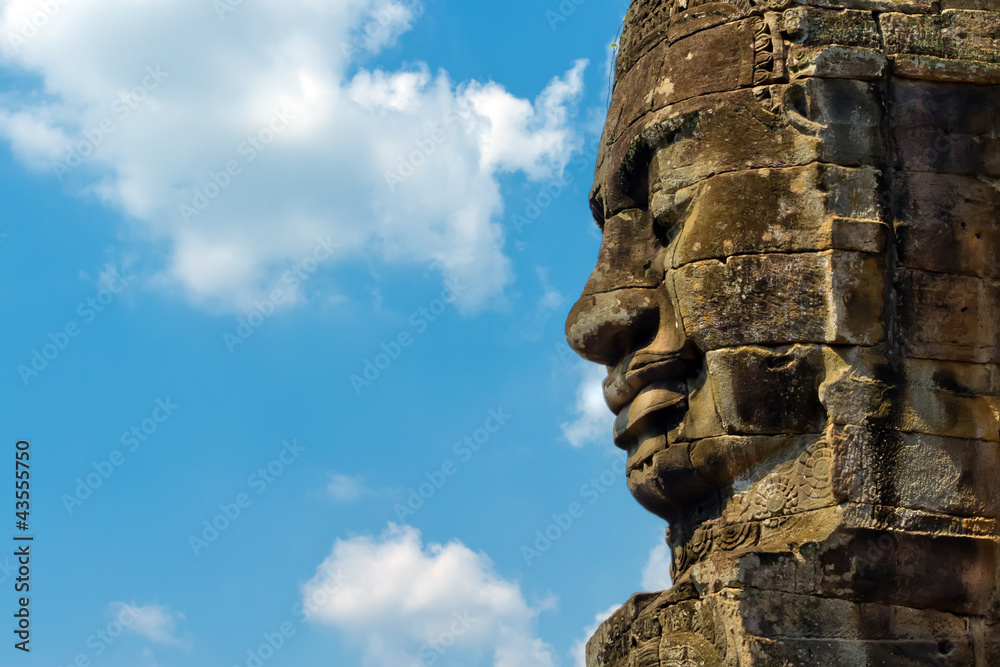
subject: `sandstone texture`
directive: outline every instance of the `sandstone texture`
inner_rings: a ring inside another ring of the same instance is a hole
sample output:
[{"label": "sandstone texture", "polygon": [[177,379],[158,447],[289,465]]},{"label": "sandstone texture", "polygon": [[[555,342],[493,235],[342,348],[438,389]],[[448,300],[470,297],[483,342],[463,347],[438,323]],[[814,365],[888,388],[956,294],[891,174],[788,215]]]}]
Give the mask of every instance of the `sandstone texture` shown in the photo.
[{"label": "sandstone texture", "polygon": [[1000,0],[633,0],[622,35],[611,104],[598,156],[591,207],[604,236],[596,267],[566,322],[567,339],[580,356],[609,367],[604,396],[616,417],[613,438],[628,454],[628,487],[641,505],[666,521],[675,584],[669,591],[638,593],[601,626],[588,645],[587,667],[1000,666],[1000,104]]}]

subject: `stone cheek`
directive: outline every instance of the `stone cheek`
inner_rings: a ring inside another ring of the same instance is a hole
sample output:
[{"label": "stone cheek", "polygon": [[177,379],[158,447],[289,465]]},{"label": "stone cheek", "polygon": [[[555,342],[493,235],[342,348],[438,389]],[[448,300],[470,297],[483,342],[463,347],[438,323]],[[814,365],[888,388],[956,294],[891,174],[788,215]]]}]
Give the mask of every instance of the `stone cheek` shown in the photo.
[{"label": "stone cheek", "polygon": [[[673,269],[700,260],[726,258],[735,255],[840,250],[880,254],[884,252],[888,228],[882,221],[878,198],[880,172],[871,168],[846,168],[817,163],[800,167],[745,170],[720,174],[676,193],[670,203],[680,212],[672,222],[681,230],[672,259]],[[655,214],[657,193],[653,193],[653,209]]]},{"label": "stone cheek", "polygon": [[711,260],[683,266],[674,273],[674,280],[682,317],[694,342],[704,351],[743,345],[779,345],[789,343],[832,343],[850,345],[876,345],[885,339],[885,267],[881,256],[841,251],[826,251],[817,253],[750,254],[731,257],[726,261]]},{"label": "stone cheek", "polygon": [[612,375],[667,359],[684,359],[684,374],[654,379],[687,396],[684,413],[657,417],[646,398],[629,401],[629,380],[618,378],[621,432],[644,431],[618,445],[630,450],[628,486],[643,505],[670,521],[667,540],[673,552],[674,587],[662,593],[637,595],[601,627],[588,645],[588,667],[774,667],[790,665],[1000,665],[1000,49],[1000,5],[997,0],[731,0],[634,0],[622,36],[614,93],[598,157],[592,206],[605,234],[597,266],[566,326],[572,344],[585,358],[607,364]]}]

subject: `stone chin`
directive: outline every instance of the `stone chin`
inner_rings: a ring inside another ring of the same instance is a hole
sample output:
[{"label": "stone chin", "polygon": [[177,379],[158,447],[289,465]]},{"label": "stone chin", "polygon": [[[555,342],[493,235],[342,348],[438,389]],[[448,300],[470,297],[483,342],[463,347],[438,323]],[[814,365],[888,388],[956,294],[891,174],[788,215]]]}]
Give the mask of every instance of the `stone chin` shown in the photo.
[{"label": "stone chin", "polygon": [[648,511],[669,521],[680,513],[684,507],[711,491],[701,480],[689,460],[686,443],[668,445],[666,435],[642,438],[635,447],[631,448],[627,466],[627,485],[634,498]]},{"label": "stone chin", "polygon": [[[633,496],[645,509],[669,521],[677,518],[684,508],[713,493],[713,487],[706,483],[692,464],[689,452],[689,443],[676,440],[676,431],[687,412],[687,395],[658,409],[643,409],[642,429],[620,433],[618,425],[628,420],[627,414],[636,410],[635,402],[623,410],[616,421],[616,444],[628,452],[627,471],[627,485]],[[652,390],[648,392],[664,401],[668,392]]]}]

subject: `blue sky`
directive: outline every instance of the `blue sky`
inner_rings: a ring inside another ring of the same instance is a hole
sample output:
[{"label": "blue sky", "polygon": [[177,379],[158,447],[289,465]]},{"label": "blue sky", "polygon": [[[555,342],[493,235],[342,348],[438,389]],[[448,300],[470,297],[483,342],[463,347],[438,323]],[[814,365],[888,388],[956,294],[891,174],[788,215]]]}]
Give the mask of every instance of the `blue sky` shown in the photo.
[{"label": "blue sky", "polygon": [[[600,239],[587,207],[594,152],[608,98],[608,58],[627,2],[474,3],[446,0],[66,1],[7,0],[2,15],[0,267],[5,308],[1,384],[6,452],[21,438],[33,443],[32,651],[22,656],[8,636],[1,664],[143,666],[322,665],[547,667],[579,664],[579,644],[600,616],[638,590],[666,584],[662,522],[640,510],[627,492],[598,386],[602,371],[577,361],[563,340],[563,319],[592,267]],[[0,560],[0,609],[15,609],[10,560]]]}]

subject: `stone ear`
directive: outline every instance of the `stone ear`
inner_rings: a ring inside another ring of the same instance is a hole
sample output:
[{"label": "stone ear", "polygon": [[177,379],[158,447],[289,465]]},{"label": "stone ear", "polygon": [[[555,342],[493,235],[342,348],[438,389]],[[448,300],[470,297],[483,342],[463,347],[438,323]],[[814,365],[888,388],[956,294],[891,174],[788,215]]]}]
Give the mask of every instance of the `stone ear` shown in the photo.
[{"label": "stone ear", "polygon": [[785,117],[792,126],[804,135],[819,137],[827,127],[823,124],[815,121],[810,118],[812,114],[810,93],[806,82],[798,82],[787,86],[782,97],[781,108]]}]

